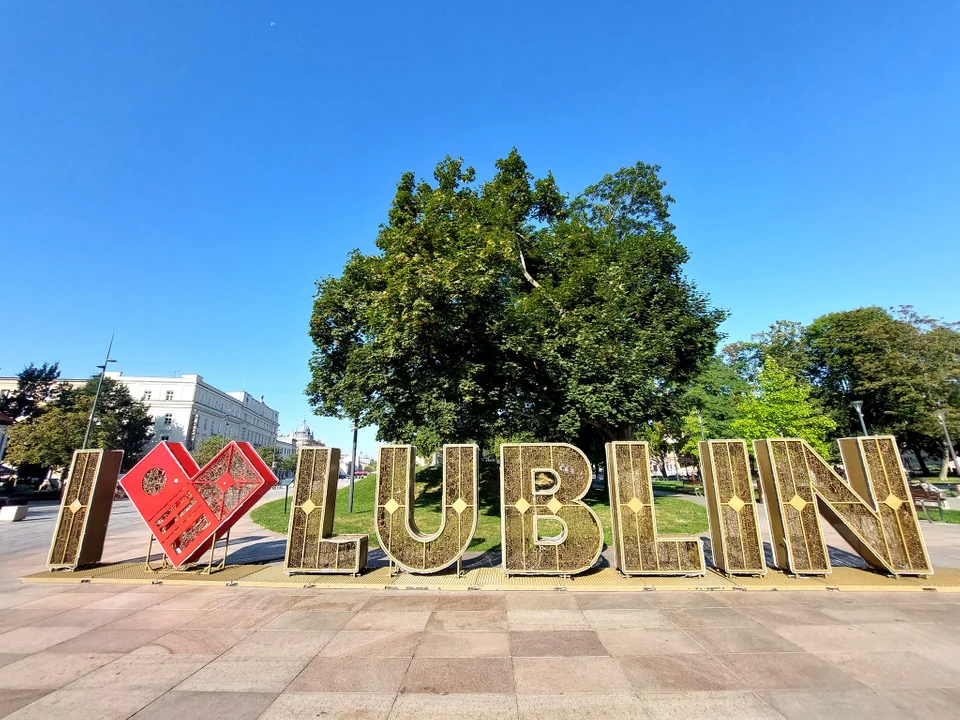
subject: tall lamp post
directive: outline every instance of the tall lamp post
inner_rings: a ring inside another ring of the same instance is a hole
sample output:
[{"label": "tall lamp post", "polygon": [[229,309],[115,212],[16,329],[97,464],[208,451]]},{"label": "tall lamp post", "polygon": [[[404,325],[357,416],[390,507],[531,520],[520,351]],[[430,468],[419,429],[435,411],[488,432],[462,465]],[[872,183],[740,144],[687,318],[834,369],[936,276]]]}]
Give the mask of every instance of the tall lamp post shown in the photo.
[{"label": "tall lamp post", "polygon": [[354,486],[357,454],[358,432],[358,420],[355,420],[353,428],[353,443],[349,474],[348,512],[353,513],[354,497]]},{"label": "tall lamp post", "polygon": [[81,449],[87,449],[88,444],[94,418],[107,367],[110,363],[117,362],[109,357],[112,349],[112,344],[114,337],[112,333],[104,364],[97,366],[101,371],[95,396],[91,410],[82,447]]},{"label": "tall lamp post", "polygon": [[864,418],[862,410],[863,401],[857,400],[852,402],[852,404],[858,415],[862,430],[864,436],[868,436],[869,433],[865,424]]},{"label": "tall lamp post", "polygon": [[946,414],[945,410],[941,409],[935,412],[935,414],[939,420],[943,429],[946,441],[949,456],[953,463],[958,475],[960,475],[960,463],[954,449],[949,433],[946,421]]}]

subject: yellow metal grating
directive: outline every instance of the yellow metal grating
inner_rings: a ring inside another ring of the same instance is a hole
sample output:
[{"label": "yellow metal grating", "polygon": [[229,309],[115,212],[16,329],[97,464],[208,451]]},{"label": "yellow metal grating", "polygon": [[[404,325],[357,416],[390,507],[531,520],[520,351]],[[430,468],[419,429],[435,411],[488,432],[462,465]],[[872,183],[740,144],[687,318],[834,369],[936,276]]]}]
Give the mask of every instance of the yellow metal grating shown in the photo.
[{"label": "yellow metal grating", "polygon": [[730,579],[709,568],[704,576],[678,577],[656,577],[650,576],[633,578],[637,580],[642,580],[645,589],[651,589],[661,591],[686,590],[699,591],[731,590],[736,587],[736,580]]},{"label": "yellow metal grating", "polygon": [[572,577],[566,581],[567,589],[575,591],[643,591],[643,583],[636,577],[626,578],[613,568],[600,568]]},{"label": "yellow metal grating", "polygon": [[580,575],[567,578],[556,576],[505,576],[500,568],[480,568],[467,571],[462,578],[451,572],[432,575],[415,575],[402,572],[393,577],[388,567],[375,568],[357,577],[346,575],[287,575],[281,564],[263,565],[234,565],[208,575],[198,569],[179,571],[168,568],[157,571],[147,570],[141,561],[100,566],[80,571],[40,572],[21,578],[27,582],[75,583],[81,582],[147,584],[155,582],[194,585],[235,582],[240,585],[269,587],[364,588],[372,589],[397,588],[512,590],[626,591],[710,591],[739,589],[757,591],[800,591],[838,589],[846,591],[921,591],[925,589],[960,592],[960,569],[943,568],[926,577],[893,577],[857,568],[835,568],[830,577],[796,577],[772,569],[763,577],[738,576],[729,578],[711,569],[702,577],[650,576],[625,578],[612,568],[599,568]]},{"label": "yellow metal grating", "polygon": [[490,582],[492,585],[491,589],[504,590],[546,590],[565,589],[567,585],[566,579],[559,576],[535,575],[518,575],[506,576],[500,568],[487,569],[482,579],[483,583],[482,587],[486,587],[486,583]]},{"label": "yellow metal grating", "polygon": [[162,576],[162,581],[166,584],[202,584],[235,582],[262,569],[262,565],[229,565],[222,569],[207,573],[205,567],[197,567],[187,570],[174,571]]},{"label": "yellow metal grating", "polygon": [[792,576],[777,570],[769,569],[766,575],[760,577],[738,576],[732,580],[735,585],[739,589],[768,591],[772,590],[791,591],[827,590],[828,586],[821,578],[804,576]]},{"label": "yellow metal grating", "polygon": [[[335,585],[345,587],[358,587],[383,588],[392,585],[394,581],[390,574],[390,569],[386,567],[381,567],[365,571],[360,575],[355,577],[342,575],[338,576],[315,576],[315,582],[317,586],[331,587]],[[324,582],[320,582],[321,578]]]},{"label": "yellow metal grating", "polygon": [[919,577],[893,577],[864,569],[844,567],[834,567],[830,575],[821,580],[828,588],[847,591],[865,592],[874,591],[914,591],[924,587]]},{"label": "yellow metal grating", "polygon": [[345,588],[367,587],[373,589],[382,589],[391,585],[391,580],[387,568],[377,568],[358,577],[339,574],[298,574],[288,575],[280,565],[261,566],[258,571],[241,579],[238,584],[242,586],[273,587],[297,587],[312,586],[318,588],[338,589]]},{"label": "yellow metal grating", "polygon": [[954,592],[960,592],[960,570],[952,568],[937,569],[932,575],[919,579],[919,583],[924,589],[931,588],[939,591]]},{"label": "yellow metal grating", "polygon": [[110,565],[105,566],[98,566],[84,569],[76,570],[45,571],[33,574],[25,578],[32,582],[73,582],[85,580],[92,580],[112,571],[116,566]]},{"label": "yellow metal grating", "polygon": [[402,572],[395,578],[392,587],[411,589],[415,588],[432,589],[452,589],[463,590],[477,585],[481,570],[476,569],[465,572],[462,578],[458,576],[455,570],[431,575],[417,574]]}]

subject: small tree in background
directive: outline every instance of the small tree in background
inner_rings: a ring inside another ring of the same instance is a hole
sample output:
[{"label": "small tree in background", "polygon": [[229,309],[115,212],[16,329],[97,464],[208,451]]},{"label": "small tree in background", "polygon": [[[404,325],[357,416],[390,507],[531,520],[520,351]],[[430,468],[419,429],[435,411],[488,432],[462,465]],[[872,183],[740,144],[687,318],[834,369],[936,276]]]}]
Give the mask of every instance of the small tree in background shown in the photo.
[{"label": "small tree in background", "polygon": [[191,453],[194,459],[201,467],[205,465],[217,455],[232,439],[221,435],[213,435],[201,441]]},{"label": "small tree in background", "polygon": [[739,404],[739,417],[732,422],[733,436],[750,440],[777,437],[794,437],[804,439],[819,453],[826,458],[834,455],[826,441],[828,434],[836,427],[836,423],[824,413],[823,409],[811,396],[812,389],[807,383],[788,372],[772,357],[767,357],[758,375],[755,388]]},{"label": "small tree in background", "polygon": [[298,457],[297,453],[293,453],[283,458],[280,464],[280,469],[285,472],[295,472],[297,467]]},{"label": "small tree in background", "polygon": [[270,445],[263,445],[255,449],[258,454],[268,467],[274,470],[274,463],[278,458],[277,447]]}]

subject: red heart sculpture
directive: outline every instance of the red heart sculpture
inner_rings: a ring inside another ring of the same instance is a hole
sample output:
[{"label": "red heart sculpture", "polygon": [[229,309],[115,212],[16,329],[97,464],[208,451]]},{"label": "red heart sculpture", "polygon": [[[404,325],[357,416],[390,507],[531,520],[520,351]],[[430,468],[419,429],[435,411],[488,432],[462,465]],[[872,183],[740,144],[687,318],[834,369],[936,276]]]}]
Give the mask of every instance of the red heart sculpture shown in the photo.
[{"label": "red heart sculpture", "polygon": [[163,442],[152,450],[121,479],[120,483],[172,564],[177,568],[196,560],[241,517],[278,481],[250,443],[244,442],[231,442],[201,469],[181,443]]}]

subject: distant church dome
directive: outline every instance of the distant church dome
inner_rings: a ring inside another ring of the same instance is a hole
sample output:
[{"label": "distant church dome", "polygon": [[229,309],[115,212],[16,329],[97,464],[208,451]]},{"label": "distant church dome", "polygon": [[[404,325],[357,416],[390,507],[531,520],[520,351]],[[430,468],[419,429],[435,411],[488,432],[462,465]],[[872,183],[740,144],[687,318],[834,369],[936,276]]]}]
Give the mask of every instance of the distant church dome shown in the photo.
[{"label": "distant church dome", "polygon": [[311,430],[307,424],[305,418],[304,418],[302,422],[294,432],[293,436],[295,440],[313,440],[314,436]]}]

